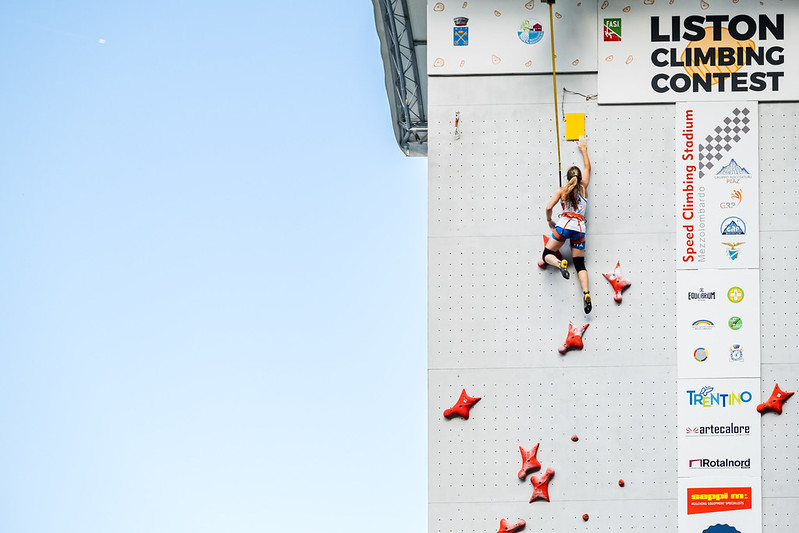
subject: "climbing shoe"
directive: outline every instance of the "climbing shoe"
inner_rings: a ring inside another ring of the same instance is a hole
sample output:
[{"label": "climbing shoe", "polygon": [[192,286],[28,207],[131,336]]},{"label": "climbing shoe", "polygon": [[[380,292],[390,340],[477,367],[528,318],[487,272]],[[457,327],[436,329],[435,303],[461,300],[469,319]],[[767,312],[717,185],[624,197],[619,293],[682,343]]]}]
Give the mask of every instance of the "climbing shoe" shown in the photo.
[{"label": "climbing shoe", "polygon": [[566,259],[561,260],[560,270],[563,277],[563,278],[568,280],[570,277],[570,275],[567,269],[568,263]]},{"label": "climbing shoe", "polygon": [[584,292],[583,300],[584,306],[584,310],[585,314],[586,314],[590,313],[592,309],[592,305],[590,293],[588,292]]}]

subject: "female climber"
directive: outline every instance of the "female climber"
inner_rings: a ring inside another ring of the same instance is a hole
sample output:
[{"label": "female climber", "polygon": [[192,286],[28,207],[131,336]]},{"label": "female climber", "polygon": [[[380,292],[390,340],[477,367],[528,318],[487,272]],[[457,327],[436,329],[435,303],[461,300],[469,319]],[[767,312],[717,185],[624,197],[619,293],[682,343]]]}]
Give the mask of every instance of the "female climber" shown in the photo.
[{"label": "female climber", "polygon": [[[552,239],[548,240],[543,252],[543,260],[548,264],[557,267],[565,279],[569,279],[568,264],[567,260],[558,261],[556,253],[568,239],[571,247],[573,260],[583,292],[583,304],[585,314],[591,313],[592,305],[589,290],[589,280],[584,261],[586,228],[585,215],[588,195],[587,188],[589,183],[591,166],[584,137],[581,136],[577,145],[582,154],[584,171],[577,166],[573,166],[568,169],[566,175],[568,181],[566,186],[559,188],[546,207],[546,218],[549,225],[552,229]],[[557,223],[552,220],[553,208],[559,201],[563,212],[558,216]]]}]

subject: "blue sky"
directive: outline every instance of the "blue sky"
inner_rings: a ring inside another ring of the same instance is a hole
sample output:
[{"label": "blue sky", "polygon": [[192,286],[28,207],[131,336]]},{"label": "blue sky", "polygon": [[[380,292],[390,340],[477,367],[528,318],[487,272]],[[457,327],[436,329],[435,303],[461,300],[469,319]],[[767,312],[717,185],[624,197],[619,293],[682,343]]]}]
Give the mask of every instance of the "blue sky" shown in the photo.
[{"label": "blue sky", "polygon": [[349,531],[409,532],[426,530],[426,159],[405,159],[393,139],[372,3],[148,1],[127,4],[76,0],[68,3],[6,1],[0,8],[0,355],[0,530],[15,533]]}]

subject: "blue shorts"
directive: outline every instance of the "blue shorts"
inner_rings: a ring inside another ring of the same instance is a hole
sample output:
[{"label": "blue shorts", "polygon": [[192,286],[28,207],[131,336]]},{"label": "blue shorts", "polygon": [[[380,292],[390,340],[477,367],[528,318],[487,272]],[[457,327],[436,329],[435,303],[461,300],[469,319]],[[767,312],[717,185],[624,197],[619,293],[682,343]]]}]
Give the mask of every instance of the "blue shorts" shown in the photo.
[{"label": "blue shorts", "polygon": [[552,237],[559,242],[565,242],[567,239],[570,240],[570,247],[574,249],[585,250],[585,232],[576,231],[576,230],[564,229],[560,226],[556,226],[552,233]]}]

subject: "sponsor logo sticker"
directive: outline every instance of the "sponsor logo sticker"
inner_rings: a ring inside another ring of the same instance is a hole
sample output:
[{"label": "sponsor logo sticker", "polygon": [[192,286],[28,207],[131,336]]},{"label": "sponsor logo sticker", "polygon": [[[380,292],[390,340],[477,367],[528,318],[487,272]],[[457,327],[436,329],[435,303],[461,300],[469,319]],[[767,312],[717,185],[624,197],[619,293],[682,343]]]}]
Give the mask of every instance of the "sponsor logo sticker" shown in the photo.
[{"label": "sponsor logo sticker", "polygon": [[712,488],[687,488],[687,513],[690,515],[694,514],[709,513],[748,509],[752,508],[752,487],[714,487]]},{"label": "sponsor logo sticker", "polygon": [[738,529],[734,527],[727,524],[722,524],[718,523],[713,525],[702,531],[702,533],[742,533]]},{"label": "sponsor logo sticker", "polygon": [[738,258],[740,250],[736,248],[746,243],[742,242],[723,242],[722,243],[730,248],[727,250],[729,258],[734,261]]},{"label": "sponsor logo sticker", "polygon": [[714,329],[714,324],[711,320],[701,319],[693,322],[691,327],[695,330],[710,330]]},{"label": "sponsor logo sticker", "polygon": [[536,20],[525,19],[520,25],[517,35],[522,42],[529,45],[535,44],[541,41],[544,36],[544,32],[542,24]]},{"label": "sponsor logo sticker", "polygon": [[727,408],[745,404],[751,402],[753,396],[750,391],[743,391],[737,392],[733,391],[727,392],[716,392],[713,386],[704,386],[700,391],[692,390],[685,391],[689,398],[689,405],[697,407],[711,408],[716,407]]},{"label": "sponsor logo sticker", "polygon": [[728,321],[728,325],[731,330],[738,330],[742,328],[743,323],[741,318],[736,316],[731,316]]},{"label": "sponsor logo sticker", "polygon": [[700,458],[698,459],[689,459],[689,469],[751,469],[751,459],[717,459]]},{"label": "sponsor logo sticker", "polygon": [[708,359],[709,355],[709,353],[705,348],[701,347],[699,347],[694,351],[693,355],[695,360],[701,362],[703,362]]},{"label": "sponsor logo sticker", "polygon": [[751,178],[751,174],[745,168],[740,166],[734,159],[731,159],[729,164],[725,166],[715,175],[715,179],[723,179],[729,184],[739,184],[741,179],[747,179]]},{"label": "sponsor logo sticker", "polygon": [[708,436],[712,437],[747,436],[751,435],[751,429],[749,425],[739,425],[732,423],[724,425],[711,425],[687,427],[685,432],[688,437],[704,437]]},{"label": "sponsor logo sticker", "polygon": [[604,28],[603,33],[605,42],[621,42],[622,29],[621,18],[605,18],[603,22]]},{"label": "sponsor logo sticker", "polygon": [[716,292],[705,292],[703,288],[699,288],[699,291],[689,291],[687,297],[689,301],[696,300],[715,300]]},{"label": "sponsor logo sticker", "polygon": [[733,303],[740,303],[744,298],[744,290],[737,286],[733,286],[728,290],[727,295],[729,301]]},{"label": "sponsor logo sticker", "polygon": [[741,218],[737,217],[728,217],[722,222],[720,230],[722,235],[745,235],[746,231],[746,227],[745,223]]},{"label": "sponsor logo sticker", "polygon": [[454,19],[455,26],[453,30],[453,46],[468,46],[469,42],[469,29],[467,25],[469,19],[466,17],[455,17]]},{"label": "sponsor logo sticker", "polygon": [[738,362],[743,361],[743,350],[739,344],[734,344],[730,349],[730,361],[734,362]]}]

